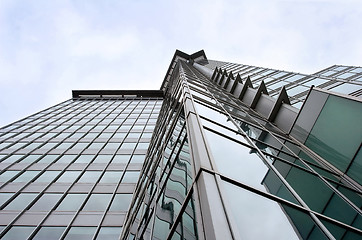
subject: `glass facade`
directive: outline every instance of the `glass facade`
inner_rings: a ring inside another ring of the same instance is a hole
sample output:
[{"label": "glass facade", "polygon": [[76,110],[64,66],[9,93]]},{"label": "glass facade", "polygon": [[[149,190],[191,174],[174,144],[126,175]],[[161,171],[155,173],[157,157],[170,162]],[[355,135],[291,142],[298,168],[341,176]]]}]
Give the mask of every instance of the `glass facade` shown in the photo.
[{"label": "glass facade", "polygon": [[202,50],[191,55],[176,51],[161,87],[162,96],[149,96],[139,93],[134,94],[105,91],[72,92],[74,98],[0,129],[0,238],[8,239],[245,239],[362,239],[361,132],[360,122],[362,85],[362,69],[357,67],[333,66],[314,74],[308,75],[238,64],[208,60]]},{"label": "glass facade", "polygon": [[0,130],[0,170],[0,211],[1,239],[24,239],[28,238],[39,239],[118,239],[122,229],[124,218],[131,200],[133,191],[139,175],[163,100],[158,97],[99,97],[91,96],[74,98],[35,114],[5,127]]}]

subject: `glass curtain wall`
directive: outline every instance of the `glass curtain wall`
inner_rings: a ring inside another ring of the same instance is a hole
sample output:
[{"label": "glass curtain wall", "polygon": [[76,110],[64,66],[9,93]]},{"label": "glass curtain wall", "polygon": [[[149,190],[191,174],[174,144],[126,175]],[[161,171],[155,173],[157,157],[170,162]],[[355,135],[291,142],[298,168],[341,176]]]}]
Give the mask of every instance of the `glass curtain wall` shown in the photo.
[{"label": "glass curtain wall", "polygon": [[118,239],[122,230],[123,222],[129,206],[134,188],[139,176],[162,103],[162,99],[154,98],[98,98],[90,96],[87,98],[74,98],[40,112],[0,129],[0,239],[7,239],[113,239]]}]

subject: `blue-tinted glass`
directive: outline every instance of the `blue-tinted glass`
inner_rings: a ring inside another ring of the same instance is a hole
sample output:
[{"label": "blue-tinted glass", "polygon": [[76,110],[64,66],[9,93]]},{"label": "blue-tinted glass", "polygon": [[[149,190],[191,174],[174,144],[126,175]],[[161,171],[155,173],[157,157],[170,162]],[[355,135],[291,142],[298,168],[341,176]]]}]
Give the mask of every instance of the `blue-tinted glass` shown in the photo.
[{"label": "blue-tinted glass", "polygon": [[44,193],[34,204],[30,209],[30,211],[47,211],[51,210],[53,206],[57,203],[57,201],[61,198],[62,194],[50,194]]},{"label": "blue-tinted glass", "polygon": [[21,193],[4,208],[4,210],[17,210],[19,211],[24,209],[38,194],[25,193]]},{"label": "blue-tinted glass", "polygon": [[299,239],[299,237],[285,212],[283,211],[278,203],[246,190],[226,182],[223,182],[223,186],[227,194],[225,198],[227,205],[228,212],[234,217],[237,227],[242,239],[284,239],[288,240],[293,239]]},{"label": "blue-tinted glass", "polygon": [[92,239],[93,236],[96,230],[96,227],[71,227],[65,238],[65,240],[87,240]]},{"label": "blue-tinted glass", "polygon": [[100,183],[117,183],[119,182],[123,172],[121,171],[109,171],[105,172],[100,181]]},{"label": "blue-tinted glass", "polygon": [[60,239],[61,236],[65,229],[65,227],[41,227],[40,229],[34,237],[33,240],[56,240]]},{"label": "blue-tinted glass", "polygon": [[83,210],[88,211],[104,211],[106,208],[110,200],[111,196],[111,194],[92,194],[86,203],[83,209]]},{"label": "blue-tinted glass", "polygon": [[112,240],[118,240],[120,236],[122,229],[121,227],[101,227],[96,239],[103,240],[103,239]]},{"label": "blue-tinted glass", "polygon": [[82,171],[66,171],[59,177],[61,178],[57,179],[57,182],[74,182],[77,177],[78,177],[81,172]]},{"label": "blue-tinted glass", "polygon": [[132,198],[132,194],[116,194],[114,198],[110,207],[110,211],[127,211]]},{"label": "blue-tinted glass", "polygon": [[58,206],[56,210],[61,211],[74,211],[78,210],[87,196],[87,194],[67,194],[65,198],[63,200]]},{"label": "blue-tinted glass", "polygon": [[35,228],[36,227],[16,226],[12,226],[9,231],[0,239],[5,240],[14,240],[27,239],[27,238]]}]

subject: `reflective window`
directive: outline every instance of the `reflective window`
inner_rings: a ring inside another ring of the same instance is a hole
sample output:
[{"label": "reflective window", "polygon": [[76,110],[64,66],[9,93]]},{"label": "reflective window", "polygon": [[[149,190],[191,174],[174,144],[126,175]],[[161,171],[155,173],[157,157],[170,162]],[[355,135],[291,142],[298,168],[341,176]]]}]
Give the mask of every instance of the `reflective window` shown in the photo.
[{"label": "reflective window", "polygon": [[92,194],[86,203],[86,204],[82,210],[87,211],[104,211],[106,208],[110,200],[111,196],[111,194]]},{"label": "reflective window", "polygon": [[45,182],[47,183],[52,181],[59,175],[61,171],[46,171],[38,177],[35,181],[36,182]]},{"label": "reflective window", "polygon": [[5,203],[9,198],[10,200],[10,197],[14,194],[12,193],[0,193],[0,206]]},{"label": "reflective window", "polygon": [[44,193],[34,204],[30,209],[32,211],[47,211],[51,210],[53,206],[57,203],[57,201],[61,198],[62,194],[52,194]]},{"label": "reflective window", "polygon": [[93,183],[97,182],[97,181],[100,176],[102,172],[100,171],[85,171],[81,177],[78,181],[80,183]]},{"label": "reflective window", "polygon": [[94,155],[80,155],[75,162],[76,163],[87,163],[91,162],[91,161],[94,157]]},{"label": "reflective window", "polygon": [[4,208],[4,210],[21,210],[25,209],[30,202],[35,199],[35,198],[38,194],[25,193],[21,193]]},{"label": "reflective window", "polygon": [[105,172],[100,181],[100,183],[117,183],[119,182],[123,172],[121,171],[109,171]]},{"label": "reflective window", "polygon": [[262,191],[266,192],[270,192],[271,188],[275,189],[272,193],[291,201],[297,204],[297,202],[274,172],[268,168],[261,158],[257,154],[256,150],[250,148],[228,139],[210,131],[205,131],[209,145],[210,145],[212,154],[218,169],[221,174]]},{"label": "reflective window", "polygon": [[1,174],[0,175],[0,182],[5,182],[9,180],[14,177],[14,176],[20,172],[21,171],[6,171]]},{"label": "reflective window", "polygon": [[18,226],[14,226],[10,228],[10,230],[0,239],[5,240],[14,240],[27,239],[28,237],[35,228],[36,227]]},{"label": "reflective window", "polygon": [[96,227],[71,227],[65,238],[65,240],[87,240],[92,239],[93,236],[96,230]]},{"label": "reflective window", "polygon": [[129,162],[131,156],[129,155],[122,155],[116,154],[118,155],[115,155],[112,161],[112,163],[128,163],[128,160]]},{"label": "reflective window", "polygon": [[[223,181],[223,186],[227,194],[224,198],[227,203],[227,209],[229,214],[232,214],[236,222],[237,227],[242,239],[284,239],[288,240],[293,239],[300,239],[299,235],[295,232],[295,228],[289,219],[295,220],[300,222],[301,218],[299,215],[304,215],[296,210],[292,209],[294,214],[292,216],[289,212],[285,212],[278,203],[253,193],[229,183]],[[300,232],[298,233],[306,238],[314,226],[319,232],[319,238],[315,239],[326,239],[308,216],[303,216],[304,224],[306,229],[300,228],[299,223],[296,227]],[[298,215],[294,213],[295,211]]]},{"label": "reflective window", "polygon": [[110,211],[127,211],[132,198],[132,194],[116,194],[114,198],[110,207]]},{"label": "reflective window", "polygon": [[34,237],[33,240],[55,240],[60,239],[60,238],[66,227],[41,227],[40,229]]},{"label": "reflective window", "polygon": [[74,211],[78,210],[87,196],[87,194],[67,194],[65,198],[63,200],[58,206],[56,210],[63,211]]},{"label": "reflective window", "polygon": [[98,155],[93,161],[93,163],[106,163],[110,162],[113,155]]},{"label": "reflective window", "polygon": [[112,240],[118,240],[120,236],[122,229],[121,227],[101,227],[96,239],[103,240],[103,239]]},{"label": "reflective window", "polygon": [[139,171],[126,171],[126,172],[122,180],[122,183],[137,183],[138,178],[140,173]]},{"label": "reflective window", "polygon": [[14,178],[13,182],[28,182],[32,180],[36,175],[40,173],[40,171],[26,171],[24,172],[19,176],[15,179]]},{"label": "reflective window", "polygon": [[66,171],[59,177],[61,178],[57,179],[57,182],[68,182],[66,183],[74,182],[77,177],[78,177],[81,172],[82,171]]}]

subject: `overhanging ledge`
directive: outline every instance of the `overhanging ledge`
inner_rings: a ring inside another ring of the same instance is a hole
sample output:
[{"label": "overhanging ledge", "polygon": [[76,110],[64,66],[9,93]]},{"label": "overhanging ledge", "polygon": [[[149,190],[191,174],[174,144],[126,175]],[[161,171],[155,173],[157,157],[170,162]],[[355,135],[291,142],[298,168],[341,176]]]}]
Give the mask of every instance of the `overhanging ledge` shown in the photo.
[{"label": "overhanging ledge", "polygon": [[94,97],[101,97],[99,98],[106,97],[136,97],[163,97],[163,93],[164,94],[162,90],[72,90],[72,97],[75,98],[80,98],[85,97],[89,98]]}]

